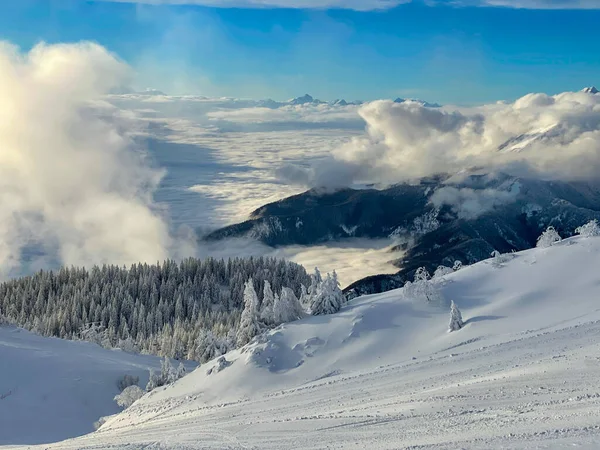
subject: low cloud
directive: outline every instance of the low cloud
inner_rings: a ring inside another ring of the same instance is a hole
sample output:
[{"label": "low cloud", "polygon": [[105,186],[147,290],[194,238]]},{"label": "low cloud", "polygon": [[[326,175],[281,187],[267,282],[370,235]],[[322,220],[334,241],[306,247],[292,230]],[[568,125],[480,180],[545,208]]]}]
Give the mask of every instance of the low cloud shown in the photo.
[{"label": "low cloud", "polygon": [[137,148],[126,131],[132,123],[126,123],[128,115],[101,101],[106,92],[129,81],[129,68],[102,47],[91,43],[51,45],[39,44],[26,54],[8,43],[0,43],[0,206],[0,271],[4,275],[18,271],[23,259],[43,257],[67,265],[88,265],[94,263],[126,264],[139,261],[154,262],[186,250],[186,244],[170,235],[164,211],[151,199],[163,175],[162,171],[152,168],[143,152]]},{"label": "low cloud", "polygon": [[518,189],[514,189],[507,191],[490,189],[476,190],[469,188],[458,188],[451,186],[446,186],[436,191],[432,196],[430,201],[435,207],[450,206],[459,218],[470,220],[475,218],[499,206],[515,201],[518,194]]},{"label": "low cloud", "polygon": [[[383,100],[367,104],[359,109],[359,114],[366,123],[366,132],[334,150],[328,161],[321,161],[308,170],[305,176],[313,186],[334,185],[345,178],[345,184],[374,182],[387,184],[416,180],[423,177],[444,173],[452,174],[477,168],[545,178],[572,180],[597,178],[600,168],[600,95],[581,92],[568,92],[553,96],[542,94],[529,94],[512,103],[499,103],[473,108],[426,108],[415,102],[396,103]],[[294,173],[288,167],[285,173]]]}]

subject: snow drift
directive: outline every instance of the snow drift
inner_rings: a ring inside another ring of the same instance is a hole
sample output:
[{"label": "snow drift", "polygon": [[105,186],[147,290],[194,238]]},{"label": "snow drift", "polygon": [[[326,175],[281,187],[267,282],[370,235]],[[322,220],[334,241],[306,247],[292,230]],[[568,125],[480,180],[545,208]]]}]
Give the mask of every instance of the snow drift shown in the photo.
[{"label": "snow drift", "polygon": [[[435,279],[442,301],[434,305],[409,296],[404,289],[353,299],[338,314],[314,317],[280,326],[263,337],[217,361],[207,363],[173,385],[155,391],[109,421],[97,433],[58,445],[62,448],[84,448],[101,445],[124,447],[128,444],[202,448],[311,448],[337,445],[346,448],[399,448],[422,445],[433,448],[491,448],[499,445],[522,448],[552,439],[552,445],[593,442],[598,431],[596,412],[600,406],[598,339],[600,332],[600,278],[597,272],[600,244],[600,237],[570,238],[550,246],[494,258]],[[451,299],[461,308],[464,328],[448,333]]]}]

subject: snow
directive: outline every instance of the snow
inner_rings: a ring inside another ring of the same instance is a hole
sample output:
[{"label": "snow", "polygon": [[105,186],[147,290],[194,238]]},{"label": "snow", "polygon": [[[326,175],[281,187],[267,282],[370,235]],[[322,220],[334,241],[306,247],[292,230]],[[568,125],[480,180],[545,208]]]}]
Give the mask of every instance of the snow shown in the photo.
[{"label": "snow", "polygon": [[582,90],[582,92],[590,94],[596,94],[599,92],[597,88],[593,86],[589,87],[587,87]]},{"label": "snow", "polygon": [[139,377],[141,387],[148,381],[149,368],[160,369],[160,359],[152,356],[131,354],[117,350],[107,350],[94,344],[41,337],[10,325],[1,325],[0,330],[0,358],[2,365],[0,372],[0,445],[17,444],[34,444],[57,441],[91,432],[95,429],[93,425],[100,417],[119,413],[121,409],[112,398],[119,393],[117,382],[126,374]]},{"label": "snow", "polygon": [[[446,448],[600,448],[600,428],[597,418],[600,402],[600,275],[597,269],[600,256],[600,237],[565,239],[549,247],[529,250],[499,261],[487,260],[432,281],[443,295],[446,304],[437,306],[406,297],[402,289],[354,299],[337,314],[314,317],[283,325],[240,350],[226,354],[227,365],[213,360],[170,386],[153,391],[123,413],[108,420],[98,432],[44,448],[77,449],[106,448],[246,448],[272,449],[351,448],[361,449]],[[449,301],[459,304],[465,327],[448,334]]]}]

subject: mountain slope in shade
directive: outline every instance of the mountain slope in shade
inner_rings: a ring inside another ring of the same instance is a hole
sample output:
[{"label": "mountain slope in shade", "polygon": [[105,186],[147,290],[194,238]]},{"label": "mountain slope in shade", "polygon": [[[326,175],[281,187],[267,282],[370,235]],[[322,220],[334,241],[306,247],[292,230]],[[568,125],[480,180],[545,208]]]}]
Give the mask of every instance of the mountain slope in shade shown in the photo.
[{"label": "mountain slope in shade", "polygon": [[[350,296],[380,292],[402,286],[406,280],[411,280],[416,269],[424,265],[432,273],[438,265],[452,266],[456,259],[469,264],[485,259],[495,250],[506,252],[522,250],[533,247],[541,231],[550,225],[555,226],[563,236],[570,236],[576,228],[592,219],[600,219],[600,187],[599,183],[544,181],[498,174],[494,176],[472,175],[456,183],[440,178],[423,180],[418,184],[402,184],[382,190],[369,189],[359,190],[345,189],[334,192],[322,192],[314,190],[264,206],[255,211],[247,221],[212,232],[204,239],[217,240],[235,237],[247,237],[257,239],[270,246],[299,245],[311,245],[344,238],[378,238],[395,237],[405,252],[404,257],[396,262],[399,272],[395,275],[379,275],[355,282],[345,290]],[[467,197],[466,203],[436,205],[434,201],[436,195],[449,189],[455,194],[464,190],[475,200],[482,198],[480,210],[471,212]],[[503,201],[487,200],[491,192],[496,193]]]},{"label": "mountain slope in shade", "polygon": [[2,366],[0,373],[0,445],[21,444],[33,444],[51,442],[88,433],[94,430],[94,423],[101,417],[118,413],[122,410],[112,399],[119,393],[117,382],[126,374],[139,377],[142,388],[148,381],[149,369],[160,370],[160,357],[132,354],[116,350],[104,349],[95,344],[42,337],[9,325],[0,325],[0,359]]},{"label": "mountain slope in shade", "polygon": [[[348,303],[339,314],[309,318],[284,325],[246,347],[226,355],[227,364],[207,363],[171,386],[157,390],[105,424],[98,433],[48,447],[64,449],[119,448],[222,448],[299,449],[320,448],[381,449],[414,448],[442,449],[539,448],[595,448],[600,442],[597,412],[600,407],[600,361],[597,354],[600,331],[600,277],[598,273],[600,238],[572,238],[545,249],[534,249],[494,260],[487,260],[434,281],[443,298],[434,305],[406,293],[404,289],[358,298]],[[449,334],[449,300],[454,300],[461,310],[465,327]]]}]

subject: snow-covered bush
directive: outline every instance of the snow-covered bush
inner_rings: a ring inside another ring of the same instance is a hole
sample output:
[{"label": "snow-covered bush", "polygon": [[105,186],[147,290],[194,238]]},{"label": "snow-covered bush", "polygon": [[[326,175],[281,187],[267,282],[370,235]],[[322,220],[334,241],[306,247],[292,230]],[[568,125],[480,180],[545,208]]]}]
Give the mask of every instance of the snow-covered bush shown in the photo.
[{"label": "snow-covered bush", "polygon": [[424,302],[430,304],[437,304],[441,305],[443,302],[443,298],[435,282],[432,281],[430,276],[425,267],[421,267],[415,271],[414,282],[407,282],[404,286],[403,292],[406,297],[420,302]]},{"label": "snow-covered bush", "polygon": [[434,273],[433,278],[439,278],[454,272],[454,270],[446,266],[442,265],[438,266]]},{"label": "snow-covered bush", "polygon": [[240,323],[237,333],[236,338],[238,346],[242,346],[248,343],[257,335],[262,331],[260,321],[258,305],[258,298],[254,288],[252,279],[249,279],[245,286],[244,293],[244,309],[242,312]]},{"label": "snow-covered bush", "polygon": [[491,254],[491,261],[493,265],[499,267],[506,263],[514,258],[514,254],[512,253],[505,253],[503,254],[496,250],[494,250]]},{"label": "snow-covered bush", "polygon": [[229,361],[224,357],[226,356],[222,356],[216,360],[216,365],[206,371],[207,375],[210,375],[214,373],[217,373],[232,365],[233,363]]},{"label": "snow-covered bush", "polygon": [[454,301],[451,301],[451,315],[449,325],[449,332],[460,330],[464,325],[461,313]]},{"label": "snow-covered bush", "polygon": [[124,391],[127,387],[131,386],[136,385],[139,383],[139,377],[125,374],[122,378],[118,380],[117,385],[119,391]]},{"label": "snow-covered bush", "polygon": [[126,388],[119,394],[114,397],[114,399],[118,405],[125,409],[130,407],[133,403],[142,397],[145,393],[139,386],[135,385],[131,385]]},{"label": "snow-covered bush", "polygon": [[327,273],[327,277],[319,285],[316,294],[312,300],[312,304],[310,310],[312,315],[323,315],[335,313],[339,311],[345,300],[337,279],[337,275],[334,270],[333,275]]},{"label": "snow-covered bush", "polygon": [[452,269],[455,271],[462,269],[463,265],[463,264],[460,260],[456,260],[453,265]]},{"label": "snow-covered bush", "polygon": [[538,237],[536,248],[546,248],[552,246],[553,244],[562,240],[561,236],[557,232],[554,227],[550,226]]},{"label": "snow-covered bush", "polygon": [[117,344],[117,348],[118,348],[125,352],[132,353],[136,353],[140,351],[131,337],[127,337],[126,339],[119,339],[118,343]]},{"label": "snow-covered bush", "polygon": [[155,372],[151,368],[149,380],[145,389],[149,392],[158,387],[172,383],[184,376],[186,371],[183,363],[180,363],[177,369],[172,366],[170,361],[166,356],[161,363],[161,368],[160,372]]},{"label": "snow-covered bush", "polygon": [[600,236],[600,226],[597,220],[595,219],[575,229],[575,233],[581,236],[585,237],[589,237]]},{"label": "snow-covered bush", "polygon": [[93,423],[94,430],[97,430],[109,420],[107,419],[109,419],[117,415],[115,414],[116,415],[103,416]]}]

